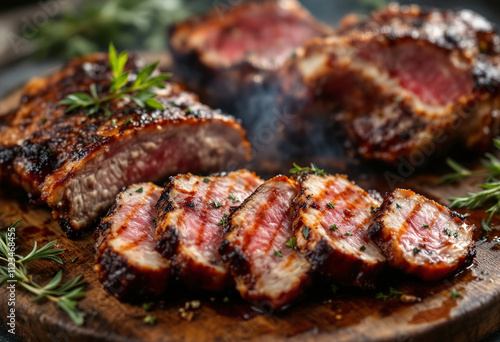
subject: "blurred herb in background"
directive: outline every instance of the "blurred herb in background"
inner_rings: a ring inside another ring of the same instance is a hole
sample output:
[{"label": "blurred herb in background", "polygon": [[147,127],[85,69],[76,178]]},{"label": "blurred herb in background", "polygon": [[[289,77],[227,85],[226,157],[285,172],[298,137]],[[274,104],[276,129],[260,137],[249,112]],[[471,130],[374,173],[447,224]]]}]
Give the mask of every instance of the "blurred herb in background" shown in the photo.
[{"label": "blurred herb in background", "polygon": [[96,51],[106,51],[109,42],[113,41],[118,49],[152,50],[157,51],[165,49],[166,41],[167,26],[185,18],[192,14],[206,11],[213,2],[204,0],[112,0],[88,0],[79,2],[73,7],[48,21],[45,25],[41,26],[35,38],[37,46],[36,56],[42,58],[52,54],[64,58],[69,58]]}]

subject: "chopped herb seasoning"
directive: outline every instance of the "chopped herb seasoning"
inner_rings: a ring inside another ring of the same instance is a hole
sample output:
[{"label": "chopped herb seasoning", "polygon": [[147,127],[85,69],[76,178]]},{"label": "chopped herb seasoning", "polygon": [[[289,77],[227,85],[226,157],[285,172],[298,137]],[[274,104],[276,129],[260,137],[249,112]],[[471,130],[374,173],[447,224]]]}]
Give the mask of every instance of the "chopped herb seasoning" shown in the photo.
[{"label": "chopped herb seasoning", "polygon": [[404,99],[400,96],[397,96],[394,98],[394,102],[398,103],[402,101]]},{"label": "chopped herb seasoning", "polygon": [[148,303],[144,303],[143,302],[142,307],[145,311],[147,311],[151,310],[151,305]]},{"label": "chopped herb seasoning", "polygon": [[390,296],[397,297],[399,297],[403,295],[403,292],[402,292],[391,287],[389,288]]},{"label": "chopped herb seasoning", "polygon": [[444,231],[443,232],[447,234],[449,236],[453,235],[452,234],[451,230],[447,228],[446,228],[442,230]]},{"label": "chopped herb seasoning", "polygon": [[461,297],[461,293],[459,292],[454,289],[453,289],[450,294],[450,298],[452,299],[456,299],[460,297]]},{"label": "chopped herb seasoning", "polygon": [[291,237],[289,241],[286,244],[287,247],[292,248],[292,249],[296,247],[296,239],[295,237]]},{"label": "chopped herb seasoning", "polygon": [[131,118],[126,119],[123,123],[125,125],[129,124],[133,122],[133,119]]},{"label": "chopped herb seasoning", "polygon": [[309,167],[301,167],[295,163],[292,163],[294,167],[290,170],[290,174],[300,174],[304,172],[310,172],[315,174],[321,176],[325,177],[326,175],[323,169],[319,169],[315,164],[311,163]]},{"label": "chopped herb seasoning", "polygon": [[373,213],[375,209],[376,208],[372,206],[370,207],[371,213]]},{"label": "chopped herb seasoning", "polygon": [[422,224],[422,228],[429,228],[429,225],[428,224],[424,224],[423,226]]},{"label": "chopped herb seasoning", "polygon": [[206,177],[204,177],[203,180],[203,182],[207,183],[210,182],[210,179]]},{"label": "chopped herb seasoning", "polygon": [[241,201],[237,199],[233,194],[229,194],[228,198],[229,196],[229,200],[230,198],[233,202],[234,203],[239,202]]},{"label": "chopped herb seasoning", "polygon": [[362,245],[360,248],[361,251],[365,251],[366,249],[365,245]]},{"label": "chopped herb seasoning", "polygon": [[71,261],[72,263],[76,262],[79,258],[78,256],[76,257],[74,257]]},{"label": "chopped herb seasoning", "polygon": [[458,233],[454,233],[453,235],[456,239],[458,237]]},{"label": "chopped herb seasoning", "polygon": [[189,114],[193,113],[193,110],[189,108],[187,108],[183,111],[185,111],[185,113]]},{"label": "chopped herb seasoning", "polygon": [[143,187],[141,187],[134,192],[138,193],[142,193],[143,191]]},{"label": "chopped herb seasoning", "polygon": [[337,230],[338,228],[339,227],[335,224],[333,224],[328,228],[331,230]]},{"label": "chopped herb seasoning", "polygon": [[47,120],[48,119],[44,117],[42,118],[41,118],[39,123],[41,124],[39,125],[43,125]]},{"label": "chopped herb seasoning", "polygon": [[218,225],[225,225],[227,223],[227,219],[226,218],[222,218],[220,222],[219,221]]},{"label": "chopped herb seasoning", "polygon": [[378,292],[376,295],[376,299],[382,300],[386,301],[389,297],[389,295],[387,295],[381,292]]},{"label": "chopped herb seasoning", "polygon": [[157,318],[157,317],[152,315],[148,315],[144,318],[143,322],[148,324],[151,325],[155,325]]},{"label": "chopped herb seasoning", "polygon": [[417,247],[416,246],[413,250],[413,254],[415,255],[419,253],[420,251],[421,250]]},{"label": "chopped herb seasoning", "polygon": [[332,209],[336,208],[335,207],[330,201],[328,204],[327,202],[327,206]]},{"label": "chopped herb seasoning", "polygon": [[310,228],[309,228],[305,226],[304,226],[302,230],[302,233],[305,239],[308,239],[310,232]]},{"label": "chopped herb seasoning", "polygon": [[354,234],[352,232],[348,231],[344,234],[346,235],[351,236]]},{"label": "chopped herb seasoning", "polygon": [[209,204],[213,205],[217,208],[223,207],[222,206],[222,204],[216,201],[212,201],[214,202],[209,202]]},{"label": "chopped herb seasoning", "polygon": [[400,209],[403,207],[397,203],[396,204],[396,208]]},{"label": "chopped herb seasoning", "polygon": [[283,252],[279,250],[275,250],[273,254],[278,257],[283,257],[282,253]]}]

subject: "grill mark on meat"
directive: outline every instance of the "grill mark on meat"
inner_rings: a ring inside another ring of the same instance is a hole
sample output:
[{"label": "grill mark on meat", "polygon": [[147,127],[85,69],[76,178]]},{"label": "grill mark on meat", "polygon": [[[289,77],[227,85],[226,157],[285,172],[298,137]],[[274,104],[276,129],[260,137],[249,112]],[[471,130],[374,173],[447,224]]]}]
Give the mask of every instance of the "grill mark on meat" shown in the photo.
[{"label": "grill mark on meat", "polygon": [[469,223],[462,217],[456,215],[445,207],[409,190],[398,189],[387,195],[379,210],[375,214],[370,229],[370,235],[379,246],[387,258],[390,265],[427,281],[435,281],[440,280],[458,271],[464,266],[469,264],[475,254],[473,236],[474,226]]},{"label": "grill mark on meat", "polygon": [[257,188],[262,182],[256,175],[245,170],[240,170],[234,172],[212,175],[205,181],[205,177],[201,177],[190,174],[172,177],[168,186],[157,205],[158,217],[156,235],[158,242],[157,248],[160,253],[171,258],[173,264],[180,277],[188,286],[202,288],[206,290],[219,290],[230,284],[232,280],[229,276],[227,271],[218,252],[223,236],[223,220],[227,220],[224,215],[229,215],[234,200],[228,196],[232,195],[237,199],[243,199],[250,195],[253,189]]},{"label": "grill mark on meat", "polygon": [[140,183],[123,188],[116,198],[115,202],[101,222],[95,233],[96,265],[96,271],[100,281],[108,292],[121,299],[136,301],[147,298],[156,298],[162,295],[166,290],[171,271],[170,263],[155,251],[154,225],[153,220],[156,215],[154,207],[161,194],[162,189],[150,183]]},{"label": "grill mark on meat", "polygon": [[[225,237],[219,250],[223,261],[228,265],[229,269],[235,280],[237,289],[243,298],[253,303],[268,305],[275,309],[282,309],[296,299],[310,282],[310,276],[311,266],[297,250],[284,246],[293,235],[291,228],[291,202],[296,194],[296,184],[284,176],[277,176],[263,184],[250,196],[230,215]],[[274,254],[277,250],[281,251],[281,257]]]}]

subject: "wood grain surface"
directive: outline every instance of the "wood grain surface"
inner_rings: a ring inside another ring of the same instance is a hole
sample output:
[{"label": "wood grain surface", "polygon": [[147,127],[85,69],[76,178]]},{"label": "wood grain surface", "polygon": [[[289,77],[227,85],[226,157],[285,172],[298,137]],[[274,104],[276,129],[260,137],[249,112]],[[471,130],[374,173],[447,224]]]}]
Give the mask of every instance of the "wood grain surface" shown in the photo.
[{"label": "wood grain surface", "polygon": [[[481,231],[480,222],[485,215],[482,211],[471,211],[470,221],[477,225],[477,255],[472,266],[453,278],[434,284],[428,284],[392,271],[385,272],[376,291],[368,291],[340,288],[334,293],[328,283],[319,278],[300,301],[281,313],[272,312],[266,307],[253,307],[240,299],[236,292],[214,294],[187,290],[180,284],[173,283],[163,300],[152,304],[152,311],[145,311],[140,303],[122,303],[102,289],[94,271],[94,242],[91,232],[76,241],[67,239],[51,216],[48,208],[31,205],[24,194],[0,189],[0,225],[5,226],[20,218],[22,222],[16,231],[21,255],[33,247],[34,240],[41,244],[57,239],[57,246],[66,250],[62,256],[65,280],[82,273],[88,283],[86,296],[78,305],[87,314],[84,326],[75,326],[65,313],[51,302],[31,303],[32,296],[18,287],[16,293],[16,305],[17,335],[28,341],[254,341],[430,341],[476,341],[500,329],[500,235],[498,229],[486,234]],[[443,203],[452,195],[462,195],[479,183],[478,179],[457,184],[442,186],[436,185],[439,175],[429,171],[414,174],[397,187],[408,187]],[[345,172],[363,187],[376,189],[382,192],[390,190],[379,166],[351,165],[341,161],[318,159],[312,161],[327,168],[328,172]],[[44,282],[61,267],[53,263],[38,262],[30,268],[37,280]],[[417,298],[418,302],[403,302],[400,297],[383,300],[375,298],[378,292],[389,293],[390,287]],[[0,291],[0,319],[5,326],[7,311],[7,291],[4,286]],[[186,303],[198,299],[202,305],[197,309],[188,309],[192,314],[191,322],[181,315]],[[289,164],[276,166],[273,170],[256,165],[254,170],[266,176],[271,172],[287,172]],[[20,97],[18,92],[0,102],[2,112],[14,106]],[[155,315],[158,321],[152,326],[142,322],[146,315]],[[449,298],[452,290],[458,291],[462,296],[456,299]]]}]

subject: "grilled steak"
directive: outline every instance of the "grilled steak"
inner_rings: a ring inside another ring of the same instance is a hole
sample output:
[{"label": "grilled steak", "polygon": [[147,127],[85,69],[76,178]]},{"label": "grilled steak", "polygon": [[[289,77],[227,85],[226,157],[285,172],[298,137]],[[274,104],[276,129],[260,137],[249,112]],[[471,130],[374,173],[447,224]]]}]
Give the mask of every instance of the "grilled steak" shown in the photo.
[{"label": "grilled steak", "polygon": [[297,241],[297,246],[316,269],[339,284],[366,287],[372,286],[377,275],[384,265],[386,260],[378,247],[367,235],[373,209],[381,204],[361,188],[347,180],[346,176],[338,175],[319,175],[308,173],[303,173],[298,178],[300,185],[300,192],[294,201],[295,216],[293,222],[293,228]]},{"label": "grilled steak", "polygon": [[374,240],[380,247],[387,258],[390,265],[408,273],[413,274],[426,281],[435,281],[440,280],[458,270],[464,265],[471,262],[475,254],[473,236],[475,226],[470,224],[460,215],[439,204],[409,190],[402,190],[398,189],[387,195],[381,207],[377,210],[370,228],[370,234]]},{"label": "grilled steak", "polygon": [[222,258],[228,265],[229,269],[235,280],[237,289],[243,298],[258,305],[280,309],[287,305],[300,295],[310,281],[311,264],[294,247],[294,239],[291,225],[292,217],[292,201],[297,193],[297,187],[295,183],[284,176],[277,176],[261,185],[230,217],[227,226],[228,233],[221,245],[220,250]]},{"label": "grilled steak", "polygon": [[223,236],[223,227],[229,215],[231,207],[240,205],[263,181],[257,176],[245,169],[217,176],[201,177],[189,174],[172,177],[156,207],[158,214],[156,237],[158,241],[158,249],[164,256],[172,259],[173,266],[182,279],[191,287],[196,287],[208,290],[219,290],[230,284],[232,280],[218,252]]},{"label": "grilled steak", "polygon": [[295,0],[267,0],[263,1],[246,1],[230,6],[217,6],[205,16],[192,18],[175,26],[171,29],[169,42],[178,73],[186,85],[197,92],[206,103],[229,110],[234,109],[235,99],[239,101],[254,87],[262,87],[272,75],[296,49],[309,39],[316,36],[322,36],[331,32],[329,28],[319,23]]},{"label": "grilled steak", "polygon": [[284,106],[299,117],[295,128],[305,134],[312,134],[308,126],[316,112],[340,124],[356,144],[359,154],[366,158],[378,159],[391,163],[402,157],[417,166],[424,164],[422,160],[438,151],[442,151],[458,142],[478,150],[485,150],[499,131],[499,117],[496,112],[500,105],[499,37],[491,24],[477,14],[467,10],[457,11],[424,10],[414,6],[400,6],[393,4],[386,9],[372,14],[368,22],[360,23],[346,20],[338,35],[325,38],[315,38],[286,63],[282,71],[281,80]]},{"label": "grilled steak", "polygon": [[139,183],[125,188],[117,195],[115,203],[102,220],[95,233],[96,241],[96,269],[99,279],[107,291],[121,299],[135,299],[147,297],[157,297],[164,293],[170,276],[171,270],[170,262],[164,258],[155,250],[156,240],[154,235],[155,227],[153,221],[156,217],[155,205],[160,197],[162,188],[150,183]]},{"label": "grilled steak", "polygon": [[[233,168],[244,162],[249,156],[249,145],[244,136],[245,132],[232,117],[226,116],[199,103],[195,95],[185,92],[176,84],[166,83],[166,89],[158,90],[158,99],[167,110],[155,110],[143,109],[126,100],[115,100],[106,105],[113,116],[107,117],[103,112],[90,116],[83,110],[65,114],[65,108],[58,104],[66,95],[77,92],[88,92],[90,83],[96,83],[97,92],[107,94],[109,87],[110,72],[106,54],[97,54],[71,61],[56,74],[44,79],[35,79],[26,86],[24,96],[17,111],[0,122],[0,175],[3,179],[21,185],[34,196],[38,196],[52,208],[54,217],[69,236],[75,236],[77,232],[87,227],[112,204],[114,197],[122,186],[143,181],[157,181],[175,173],[191,171],[196,172],[216,171]],[[142,62],[130,57],[126,69],[131,71],[130,80],[134,79]]]}]

